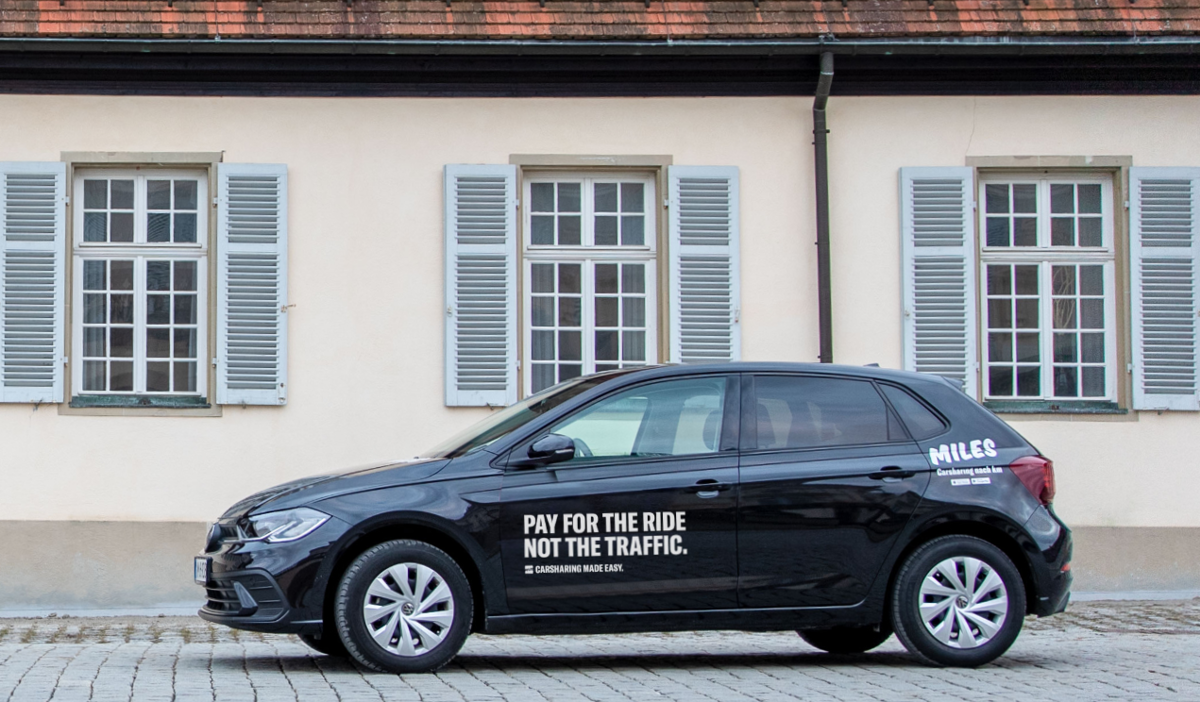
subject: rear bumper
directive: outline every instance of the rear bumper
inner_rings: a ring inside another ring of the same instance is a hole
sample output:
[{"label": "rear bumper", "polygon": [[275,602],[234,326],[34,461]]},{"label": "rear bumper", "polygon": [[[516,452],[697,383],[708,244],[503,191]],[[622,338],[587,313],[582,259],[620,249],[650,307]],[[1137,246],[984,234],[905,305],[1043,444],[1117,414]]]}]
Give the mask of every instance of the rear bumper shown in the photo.
[{"label": "rear bumper", "polygon": [[[1050,509],[1042,509],[1025,525],[1028,529],[1040,520],[1052,521],[1052,525],[1040,531],[1036,528],[1030,529],[1042,549],[1041,553],[1031,558],[1032,573],[1035,587],[1034,601],[1029,604],[1031,612],[1039,616],[1047,616],[1063,612],[1069,603],[1071,586],[1073,581],[1070,565],[1073,553],[1073,542],[1071,532]],[[1048,544],[1036,537],[1054,535],[1052,543]]]}]

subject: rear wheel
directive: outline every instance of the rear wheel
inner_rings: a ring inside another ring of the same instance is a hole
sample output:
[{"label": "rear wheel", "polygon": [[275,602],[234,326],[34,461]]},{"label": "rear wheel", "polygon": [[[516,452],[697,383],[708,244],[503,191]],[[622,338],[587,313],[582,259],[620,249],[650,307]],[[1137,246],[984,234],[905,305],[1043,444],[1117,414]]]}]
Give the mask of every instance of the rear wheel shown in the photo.
[{"label": "rear wheel", "polygon": [[447,664],[457,653],[469,635],[473,604],[469,584],[459,565],[446,553],[427,543],[408,540],[398,540],[384,543],[367,550],[352,563],[342,578],[335,601],[335,619],[340,636],[350,656],[366,668],[382,672],[401,673],[433,672]]},{"label": "rear wheel", "polygon": [[890,626],[882,625],[878,627],[852,627],[848,626],[815,630],[802,630],[797,632],[803,640],[813,646],[829,653],[840,654],[852,654],[865,652],[877,647],[886,641],[892,634]]},{"label": "rear wheel", "polygon": [[310,648],[320,653],[331,656],[338,657],[343,657],[347,656],[347,652],[344,646],[338,637],[335,631],[328,631],[319,636],[310,634],[297,634],[298,638]]},{"label": "rear wheel", "polygon": [[897,577],[892,596],[892,619],[897,636],[910,652],[927,663],[951,666],[973,667],[985,664],[1000,656],[1012,645],[1021,629],[1026,608],[1024,585],[1017,569],[1006,555],[991,543],[970,536],[947,536],[935,539],[921,546],[906,560]]}]

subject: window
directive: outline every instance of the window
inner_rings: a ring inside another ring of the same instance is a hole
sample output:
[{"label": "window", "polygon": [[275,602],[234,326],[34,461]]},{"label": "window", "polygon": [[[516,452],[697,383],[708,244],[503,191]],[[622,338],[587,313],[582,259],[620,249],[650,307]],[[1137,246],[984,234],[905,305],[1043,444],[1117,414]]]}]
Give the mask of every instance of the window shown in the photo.
[{"label": "window", "polygon": [[553,428],[551,432],[571,437],[576,443],[576,458],[636,458],[714,453],[718,451],[728,378],[712,377],[659,382],[626,390],[593,404]]},{"label": "window", "polygon": [[793,376],[757,376],[755,380],[757,443],[758,449],[795,449],[902,441],[908,438],[870,382],[846,379]]},{"label": "window", "polygon": [[656,362],[656,233],[654,179],[648,175],[579,176],[534,174],[525,179],[523,304],[525,309],[523,335],[526,394],[535,393],[554,384],[580,375]]},{"label": "window", "polygon": [[907,391],[891,385],[881,384],[880,389],[902,419],[913,439],[920,441],[937,435],[946,430],[947,426],[944,422],[921,402]]},{"label": "window", "polygon": [[984,364],[984,399],[991,400],[1085,400],[1116,401],[1115,283],[1111,179],[1094,177],[1065,177],[1015,178],[983,177],[981,184],[981,304]]},{"label": "window", "polygon": [[201,360],[207,348],[207,172],[201,171],[79,169],[75,175],[74,242],[72,326],[72,387],[75,395],[157,395],[206,396],[206,372]]}]

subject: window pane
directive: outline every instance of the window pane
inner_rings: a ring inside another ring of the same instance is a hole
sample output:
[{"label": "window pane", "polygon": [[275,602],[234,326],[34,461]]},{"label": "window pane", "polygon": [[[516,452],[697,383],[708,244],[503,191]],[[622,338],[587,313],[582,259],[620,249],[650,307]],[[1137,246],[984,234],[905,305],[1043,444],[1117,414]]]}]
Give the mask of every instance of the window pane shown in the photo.
[{"label": "window pane", "polygon": [[1041,394],[1040,385],[1040,366],[1026,366],[1018,368],[1017,374],[1018,396],[1037,396]]},{"label": "window pane", "polygon": [[197,226],[196,214],[192,213],[176,213],[174,216],[174,243],[195,243]]},{"label": "window pane", "polygon": [[134,180],[111,180],[111,209],[118,209],[131,210],[134,206]]},{"label": "window pane", "polygon": [[147,324],[170,324],[171,302],[171,295],[147,295],[146,320]]},{"label": "window pane", "polygon": [[1103,363],[1105,360],[1104,333],[1086,333],[1080,335],[1081,339],[1081,360],[1085,363]]},{"label": "window pane", "polygon": [[111,241],[125,243],[133,241],[133,213],[111,212],[110,227],[111,225],[110,238]]},{"label": "window pane", "polygon": [[549,327],[554,326],[554,308],[555,298],[551,297],[534,297],[531,302],[531,314],[533,326],[540,327]]},{"label": "window pane", "polygon": [[618,242],[618,218],[615,216],[595,216],[595,245],[600,246],[615,246]]},{"label": "window pane", "polygon": [[1013,196],[1013,212],[1018,213],[1036,213],[1036,185],[1032,184],[1015,184],[1012,186]]},{"label": "window pane", "polygon": [[110,296],[110,322],[114,324],[133,324],[133,295],[120,295],[114,294]]},{"label": "window pane", "polygon": [[988,301],[988,324],[989,328],[998,329],[1003,329],[1012,328],[1012,302],[1008,299],[994,299]]},{"label": "window pane", "polygon": [[1039,267],[1035,265],[1022,265],[1020,266],[1015,266],[1016,294],[1021,295],[1036,295],[1039,293],[1038,272]]},{"label": "window pane", "polygon": [[1037,220],[1033,218],[1018,218],[1013,219],[1014,225],[1014,237],[1013,246],[1032,247],[1037,245],[1037,229],[1036,224]]},{"label": "window pane", "polygon": [[595,291],[599,294],[615,294],[619,292],[618,281],[618,264],[596,264],[595,269],[596,280],[595,283]]},{"label": "window pane", "polygon": [[196,374],[197,362],[177,362],[173,363],[174,369],[174,391],[179,393],[188,392],[194,392],[197,390],[196,381]]},{"label": "window pane", "polygon": [[1097,247],[1103,245],[1102,228],[1102,221],[1100,218],[1082,217],[1079,220],[1079,238],[1078,245]]},{"label": "window pane", "polygon": [[177,210],[197,210],[198,187],[197,182],[192,180],[178,180],[174,182],[174,208]]},{"label": "window pane", "polygon": [[1017,362],[1033,362],[1035,363],[1040,361],[1040,334],[1034,333],[1017,334]]},{"label": "window pane", "polygon": [[622,361],[644,362],[646,360],[645,343],[645,331],[623,331],[622,336],[623,347],[622,350]]},{"label": "window pane", "polygon": [[1010,229],[1010,221],[1008,217],[1003,218],[989,217],[986,221],[986,246],[1011,246]]},{"label": "window pane", "polygon": [[171,209],[171,181],[167,180],[147,180],[147,208],[153,210],[167,210]]},{"label": "window pane", "polygon": [[[582,356],[581,349],[581,332],[577,331],[560,331],[558,335],[559,349],[560,349],[559,360],[576,361],[581,360]],[[560,380],[565,379],[560,374]]]},{"label": "window pane", "polygon": [[1059,296],[1074,295],[1076,286],[1076,270],[1075,266],[1052,266],[1052,285],[1054,295]]},{"label": "window pane", "polygon": [[534,293],[551,293],[555,291],[554,284],[554,264],[532,264],[531,288]]},{"label": "window pane", "polygon": [[84,242],[103,242],[107,241],[107,214],[102,212],[88,212],[84,214]]},{"label": "window pane", "polygon": [[1101,197],[1101,184],[1081,184],[1077,186],[1078,188],[1078,213],[1098,214],[1102,212]]},{"label": "window pane", "polygon": [[151,358],[170,358],[170,330],[165,328],[153,328],[146,331],[146,344],[147,356]]},{"label": "window pane", "polygon": [[581,184],[577,183],[558,183],[558,212],[581,212]]},{"label": "window pane", "polygon": [[582,375],[582,366],[578,364],[561,364],[558,369],[558,382],[563,382]]},{"label": "window pane", "polygon": [[1053,301],[1054,316],[1053,325],[1055,329],[1076,329],[1076,299],[1057,299]]},{"label": "window pane", "polygon": [[174,330],[174,339],[173,358],[196,358],[197,354],[196,343],[196,330],[187,328],[178,328]]},{"label": "window pane", "polygon": [[126,327],[115,327],[110,329],[111,357],[128,358],[133,358],[133,329]]},{"label": "window pane", "polygon": [[1006,214],[1010,212],[1009,201],[1009,184],[986,184],[985,189],[986,211],[988,213]]},{"label": "window pane", "polygon": [[110,262],[111,272],[111,290],[133,290],[133,260],[114,260]]},{"label": "window pane", "polygon": [[574,327],[581,326],[582,322],[581,311],[581,297],[561,297],[559,300],[559,315],[558,322],[559,326]]},{"label": "window pane", "polygon": [[1054,361],[1057,363],[1073,363],[1078,361],[1077,334],[1065,334],[1059,333],[1054,335]]},{"label": "window pane", "polygon": [[798,448],[860,444],[882,443],[888,440],[888,415],[882,399],[869,382],[828,378],[813,378],[786,376],[759,376],[755,380],[759,448]]},{"label": "window pane", "polygon": [[1103,303],[1102,299],[1087,298],[1080,300],[1081,322],[1080,326],[1084,329],[1104,329],[1104,324]]},{"label": "window pane", "polygon": [[1083,384],[1082,395],[1086,397],[1102,397],[1106,395],[1105,380],[1105,369],[1102,367],[1082,367]]},{"label": "window pane", "polygon": [[1074,184],[1051,184],[1051,213],[1075,213],[1074,194]]},{"label": "window pane", "polygon": [[597,360],[608,361],[614,361],[619,360],[619,333],[614,330],[600,330],[595,332],[595,356]]},{"label": "window pane", "polygon": [[644,212],[644,184],[640,183],[621,183],[621,211],[624,213],[640,213]]},{"label": "window pane", "polygon": [[555,366],[552,364],[533,364],[532,389],[535,393],[551,386],[555,383]]},{"label": "window pane", "polygon": [[1077,368],[1072,366],[1054,367],[1054,395],[1057,397],[1078,397],[1078,387]]},{"label": "window pane", "polygon": [[133,390],[133,366],[132,362],[122,361],[110,361],[109,390],[116,392],[128,392]]},{"label": "window pane", "polygon": [[622,292],[627,293],[645,293],[645,275],[644,264],[624,264],[622,267]]},{"label": "window pane", "polygon": [[84,332],[83,353],[84,357],[103,357],[107,356],[106,347],[105,328],[87,327],[82,331]]},{"label": "window pane", "polygon": [[531,186],[531,198],[532,202],[531,207],[531,212],[554,212],[554,183],[533,183]]},{"label": "window pane", "polygon": [[1051,242],[1052,246],[1075,246],[1075,235],[1074,228],[1075,220],[1072,218],[1053,218],[1051,221]]},{"label": "window pane", "polygon": [[86,391],[104,391],[106,388],[106,361],[85,361],[83,367],[83,389]]},{"label": "window pane", "polygon": [[646,325],[645,310],[645,298],[637,297],[627,297],[622,300],[623,306],[623,325],[627,327],[642,327]]},{"label": "window pane", "polygon": [[531,243],[534,245],[550,245],[554,244],[554,226],[555,218],[552,216],[531,216]]},{"label": "window pane", "polygon": [[595,207],[595,211],[600,212],[618,212],[618,184],[614,183],[596,183],[594,187]]},{"label": "window pane", "polygon": [[1010,333],[1002,333],[992,332],[988,334],[988,355],[989,361],[996,362],[1009,362],[1013,361],[1013,335]]},{"label": "window pane", "polygon": [[170,362],[148,362],[146,365],[146,390],[149,392],[170,392]]},{"label": "window pane", "polygon": [[999,266],[993,265],[987,267],[987,293],[990,295],[1010,295],[1012,291],[1011,269],[1008,265]]},{"label": "window pane", "polygon": [[581,266],[578,264],[559,264],[559,293],[574,294],[579,294],[581,291]]},{"label": "window pane", "polygon": [[191,261],[178,261],[174,263],[174,269],[175,277],[173,289],[177,291],[196,291],[196,263]]},{"label": "window pane", "polygon": [[171,261],[147,261],[146,266],[147,275],[146,286],[147,290],[152,291],[169,291],[171,288]]},{"label": "window pane", "polygon": [[615,327],[620,326],[618,298],[612,297],[597,297],[595,300],[595,323],[597,327]]},{"label": "window pane", "polygon": [[1035,299],[1018,299],[1016,302],[1016,326],[1019,328],[1037,328],[1039,325],[1039,309],[1038,311],[1039,300]]},{"label": "window pane", "polygon": [[947,428],[943,421],[918,400],[905,390],[889,385],[879,385],[881,389],[903,421],[914,440],[922,440],[939,434]]},{"label": "window pane", "polygon": [[106,296],[102,294],[84,295],[84,324],[102,324],[106,322]]},{"label": "window pane", "polygon": [[108,189],[108,181],[101,179],[84,179],[84,208],[93,210],[102,209],[107,209],[108,199],[107,191]]},{"label": "window pane", "polygon": [[84,290],[105,290],[107,277],[106,272],[106,261],[100,261],[90,260],[84,262]]},{"label": "window pane", "polygon": [[573,246],[581,244],[581,218],[578,216],[560,216],[559,221],[558,244],[561,245]]},{"label": "window pane", "polygon": [[532,333],[532,358],[535,360],[555,360],[555,335],[553,331],[543,330],[534,330]]},{"label": "window pane", "polygon": [[639,246],[644,245],[644,216],[638,215],[634,216],[623,216],[621,219],[621,244],[627,246]]},{"label": "window pane", "polygon": [[196,314],[195,295],[176,295],[174,299],[174,324],[196,324]]},{"label": "window pane", "polygon": [[588,460],[583,454],[588,453],[595,458],[702,454],[716,452],[719,448],[726,382],[725,378],[705,378],[662,382],[630,389],[596,403],[553,428],[551,432],[571,437],[579,449],[574,460]]},{"label": "window pane", "polygon": [[993,366],[989,368],[989,394],[993,396],[1013,396],[1013,369],[1008,366]]}]

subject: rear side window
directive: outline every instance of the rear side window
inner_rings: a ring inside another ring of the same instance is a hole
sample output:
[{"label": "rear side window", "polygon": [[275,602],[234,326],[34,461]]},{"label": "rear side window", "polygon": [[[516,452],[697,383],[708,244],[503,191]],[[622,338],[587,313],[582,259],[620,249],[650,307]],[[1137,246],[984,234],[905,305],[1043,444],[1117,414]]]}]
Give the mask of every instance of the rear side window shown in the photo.
[{"label": "rear side window", "polygon": [[909,430],[914,440],[921,440],[935,436],[943,432],[948,426],[919,400],[903,389],[893,386],[880,384],[880,387]]},{"label": "rear side window", "polygon": [[871,382],[847,379],[797,376],[756,376],[755,381],[756,401],[757,449],[809,448],[880,443],[907,439]]}]

